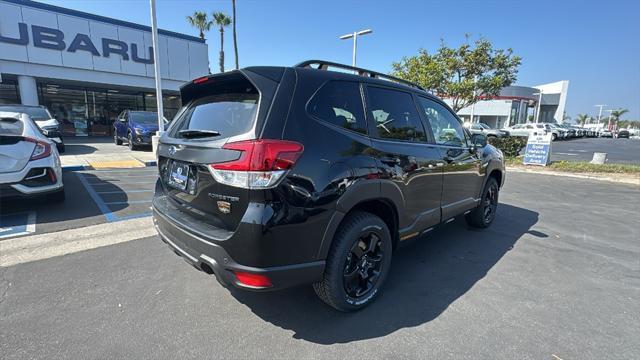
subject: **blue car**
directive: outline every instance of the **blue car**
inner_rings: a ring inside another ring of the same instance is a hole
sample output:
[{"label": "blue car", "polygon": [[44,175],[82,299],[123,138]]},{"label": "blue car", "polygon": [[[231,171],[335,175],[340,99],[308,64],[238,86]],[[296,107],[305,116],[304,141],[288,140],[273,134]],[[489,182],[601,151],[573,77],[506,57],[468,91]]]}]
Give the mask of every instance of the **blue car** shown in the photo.
[{"label": "blue car", "polygon": [[[158,130],[158,118],[156,112],[144,111],[138,111],[124,110],[118,117],[114,123],[114,141],[116,145],[122,145],[123,141],[127,142],[129,149],[134,150],[140,146],[151,145],[151,138]],[[166,119],[163,119],[166,124]]]}]

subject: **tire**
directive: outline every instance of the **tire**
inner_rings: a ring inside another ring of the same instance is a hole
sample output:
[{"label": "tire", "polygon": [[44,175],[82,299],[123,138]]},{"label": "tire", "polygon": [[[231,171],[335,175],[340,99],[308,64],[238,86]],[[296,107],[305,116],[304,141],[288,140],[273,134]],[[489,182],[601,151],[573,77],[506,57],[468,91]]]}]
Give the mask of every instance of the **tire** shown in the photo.
[{"label": "tire", "polygon": [[65,194],[64,190],[61,190],[54,193],[48,194],[46,195],[47,201],[51,202],[56,203],[64,202],[66,197]]},{"label": "tire", "polygon": [[122,145],[122,140],[118,137],[116,133],[114,133],[114,141],[115,145]]},{"label": "tire", "polygon": [[132,151],[136,150],[137,147],[135,146],[133,142],[133,138],[131,132],[129,132],[127,136],[128,144],[129,149]]},{"label": "tire", "polygon": [[555,133],[552,133],[552,141],[556,141],[558,137]]},{"label": "tire", "polygon": [[[392,252],[392,242],[388,227],[382,219],[370,213],[357,211],[349,215],[340,226],[334,237],[326,262],[323,278],[320,282],[313,284],[313,288],[320,299],[338,311],[347,312],[359,310],[372,303],[379,294],[390,269]],[[366,280],[363,274],[368,277],[371,281]],[[348,279],[352,280],[350,285]]]},{"label": "tire", "polygon": [[63,143],[59,144],[56,145],[56,146],[59,153],[63,153],[67,150],[65,148],[65,144]]},{"label": "tire", "polygon": [[499,188],[498,182],[492,177],[488,179],[488,180],[483,190],[481,200],[477,207],[471,212],[465,216],[466,221],[469,226],[477,228],[486,228],[490,226],[495,218],[498,204]]}]

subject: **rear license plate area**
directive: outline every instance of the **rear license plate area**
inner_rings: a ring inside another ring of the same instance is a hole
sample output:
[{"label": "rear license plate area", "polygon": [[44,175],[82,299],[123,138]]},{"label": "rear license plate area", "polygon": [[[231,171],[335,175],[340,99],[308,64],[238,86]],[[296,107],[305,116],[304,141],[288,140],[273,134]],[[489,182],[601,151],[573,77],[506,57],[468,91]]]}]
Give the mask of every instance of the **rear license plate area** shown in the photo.
[{"label": "rear license plate area", "polygon": [[189,183],[190,169],[190,165],[188,164],[176,161],[172,161],[169,165],[169,174],[167,184],[172,187],[179,190],[187,193],[187,188]]}]

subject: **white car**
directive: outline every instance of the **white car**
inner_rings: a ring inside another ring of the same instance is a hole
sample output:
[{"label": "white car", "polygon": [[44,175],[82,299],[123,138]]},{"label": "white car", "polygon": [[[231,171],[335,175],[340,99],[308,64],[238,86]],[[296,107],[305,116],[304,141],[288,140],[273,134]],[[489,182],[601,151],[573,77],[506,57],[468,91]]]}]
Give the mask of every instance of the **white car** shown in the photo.
[{"label": "white car", "polygon": [[42,131],[43,134],[55,142],[57,148],[60,153],[65,152],[65,147],[60,124],[51,114],[45,106],[36,106],[16,104],[17,105],[0,105],[0,112],[24,113],[30,116],[31,120],[33,120]]},{"label": "white car", "polygon": [[511,136],[523,136],[528,137],[533,134],[546,134],[548,131],[543,123],[529,123],[525,124],[517,124],[511,127],[504,129],[507,130]]},{"label": "white car", "polygon": [[62,171],[60,159],[55,143],[44,135],[29,115],[24,113],[0,112],[0,197],[27,197],[45,195],[52,201],[63,201],[65,197],[62,176]]},{"label": "white car", "polygon": [[599,137],[613,138],[613,134],[610,130],[606,129],[600,130]]},{"label": "white car", "polygon": [[569,131],[565,128],[557,124],[553,123],[547,123],[545,124],[548,130],[552,132],[552,140],[563,139],[567,139],[569,136]]}]

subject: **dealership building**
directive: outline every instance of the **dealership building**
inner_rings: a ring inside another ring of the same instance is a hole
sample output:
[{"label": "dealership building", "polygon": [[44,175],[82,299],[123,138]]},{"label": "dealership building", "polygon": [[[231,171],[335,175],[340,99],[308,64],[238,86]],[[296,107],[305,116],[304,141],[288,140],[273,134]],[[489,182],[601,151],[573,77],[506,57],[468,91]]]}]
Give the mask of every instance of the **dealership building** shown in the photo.
[{"label": "dealership building", "polygon": [[[0,104],[10,104],[45,105],[63,125],[64,133],[68,136],[106,136],[112,134],[113,121],[121,111],[126,109],[156,111],[156,102],[151,27],[27,0],[0,0]],[[180,106],[179,87],[185,82],[209,73],[208,52],[207,44],[201,38],[159,29],[158,50],[163,92],[163,105],[166,118],[172,118]]]},{"label": "dealership building", "polygon": [[[534,119],[538,118],[538,122],[551,122],[562,123],[565,110],[569,81],[565,80],[531,87],[521,86],[509,86],[502,89],[498,96],[488,97],[472,105],[459,110],[458,115],[467,123],[473,114],[473,122],[485,124],[493,128],[502,128],[528,122],[530,117]],[[539,116],[535,115],[539,108]]]}]

